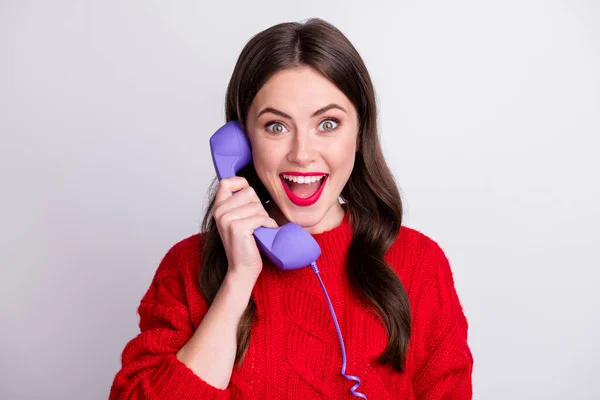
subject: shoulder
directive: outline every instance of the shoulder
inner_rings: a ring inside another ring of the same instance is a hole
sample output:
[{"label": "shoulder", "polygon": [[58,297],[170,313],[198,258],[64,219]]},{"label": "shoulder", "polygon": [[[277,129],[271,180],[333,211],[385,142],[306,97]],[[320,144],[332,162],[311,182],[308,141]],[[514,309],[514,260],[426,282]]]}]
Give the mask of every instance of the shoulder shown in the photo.
[{"label": "shoulder", "polygon": [[142,303],[146,303],[159,304],[179,307],[183,304],[190,304],[189,294],[193,292],[197,274],[200,263],[200,258],[203,234],[198,233],[179,240],[168,246],[154,273],[150,286],[142,299]]},{"label": "shoulder", "polygon": [[157,269],[155,278],[160,278],[180,274],[186,274],[193,273],[195,269],[200,265],[202,244],[204,233],[197,233],[181,239],[168,247]]},{"label": "shoulder", "polygon": [[199,257],[203,239],[205,234],[203,233],[197,233],[190,236],[184,238],[180,240],[173,245],[169,251],[173,252],[179,257],[185,259],[191,258],[195,258]]},{"label": "shoulder", "polygon": [[449,272],[449,261],[442,247],[436,240],[424,233],[414,228],[403,225],[386,255],[386,260],[398,275],[408,290],[413,286],[416,290],[425,286]]}]

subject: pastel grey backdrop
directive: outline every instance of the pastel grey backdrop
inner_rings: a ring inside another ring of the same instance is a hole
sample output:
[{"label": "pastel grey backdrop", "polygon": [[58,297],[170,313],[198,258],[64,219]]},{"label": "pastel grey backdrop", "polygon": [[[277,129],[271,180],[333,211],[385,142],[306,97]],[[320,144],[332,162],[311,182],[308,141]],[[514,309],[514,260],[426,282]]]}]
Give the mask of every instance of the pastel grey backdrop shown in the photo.
[{"label": "pastel grey backdrop", "polygon": [[372,75],[378,95],[381,134],[386,156],[400,184],[406,209],[405,223],[438,240],[450,259],[459,294],[470,324],[470,342],[475,360],[474,383],[475,399],[599,399],[600,344],[598,229],[600,225],[599,143],[600,123],[600,7],[597,1],[502,1],[299,2],[257,1],[243,3],[186,1],[0,1],[0,106],[1,258],[0,399],[106,399],[125,344],[138,333],[136,309],[164,253],[176,242],[198,231],[208,185],[213,175],[207,139],[224,121],[224,91],[240,50],[252,35],[274,24],[319,16],[338,26],[359,49]]}]

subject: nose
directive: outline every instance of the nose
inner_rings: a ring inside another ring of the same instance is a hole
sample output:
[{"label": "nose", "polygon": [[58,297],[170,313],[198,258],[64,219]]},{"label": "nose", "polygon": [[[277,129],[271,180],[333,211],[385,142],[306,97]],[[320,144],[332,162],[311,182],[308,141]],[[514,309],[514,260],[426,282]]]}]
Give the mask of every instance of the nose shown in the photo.
[{"label": "nose", "polygon": [[290,150],[288,154],[288,161],[302,166],[310,165],[316,158],[316,150],[313,141],[313,139],[308,131],[300,132],[293,136]]}]

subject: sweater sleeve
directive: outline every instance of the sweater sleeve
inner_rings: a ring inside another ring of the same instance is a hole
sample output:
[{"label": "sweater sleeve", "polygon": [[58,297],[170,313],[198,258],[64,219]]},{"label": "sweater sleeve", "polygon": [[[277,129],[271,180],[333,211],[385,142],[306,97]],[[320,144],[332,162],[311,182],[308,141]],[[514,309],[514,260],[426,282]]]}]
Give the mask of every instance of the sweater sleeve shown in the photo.
[{"label": "sweater sleeve", "polygon": [[121,358],[122,367],[115,376],[110,393],[109,400],[150,400],[161,399],[168,400],[191,399],[215,400],[229,398],[230,392],[213,387],[204,381],[176,357],[176,353],[190,339],[194,332],[185,298],[184,284],[176,253],[177,244],[165,255],[158,268],[149,289],[143,297],[138,308],[140,333],[125,346]]},{"label": "sweater sleeve", "polygon": [[430,256],[425,259],[433,268],[432,277],[426,285],[418,305],[416,319],[421,324],[420,328],[423,336],[423,344],[424,356],[417,366],[413,379],[413,387],[417,400],[437,400],[448,399],[465,400],[472,399],[472,379],[473,357],[467,342],[468,324],[456,291],[453,277],[449,262],[441,248],[434,241],[430,249]]}]

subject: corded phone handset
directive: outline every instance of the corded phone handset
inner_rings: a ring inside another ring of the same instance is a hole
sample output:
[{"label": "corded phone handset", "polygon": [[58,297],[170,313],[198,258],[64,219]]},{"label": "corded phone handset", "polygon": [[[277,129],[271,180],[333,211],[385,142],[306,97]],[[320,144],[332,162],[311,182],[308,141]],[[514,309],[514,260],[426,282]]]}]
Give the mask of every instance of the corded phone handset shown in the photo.
[{"label": "corded phone handset", "polygon": [[[345,373],[346,363],[346,356],[344,343],[331,301],[319,273],[316,261],[321,254],[321,248],[312,236],[306,230],[296,223],[290,222],[278,228],[259,227],[253,233],[259,250],[277,267],[282,270],[295,270],[310,265],[318,278],[326,298],[338,336],[342,353],[342,366],[341,373],[346,379],[356,382],[350,390],[351,394],[359,398],[367,399],[366,395],[356,391],[361,382],[359,378]],[[210,146],[213,163],[219,180],[232,177],[252,161],[252,156],[250,143],[239,121],[230,121],[217,130],[210,138]]]},{"label": "corded phone handset", "polygon": [[[292,222],[288,223],[278,228],[260,227],[254,231],[257,246],[262,253],[267,256],[274,265],[283,270],[291,270],[305,267],[317,260],[321,253],[321,249],[313,237],[299,225]],[[219,180],[232,177],[253,160],[249,141],[239,121],[230,121],[214,133],[210,140],[210,146],[214,166]]]}]

